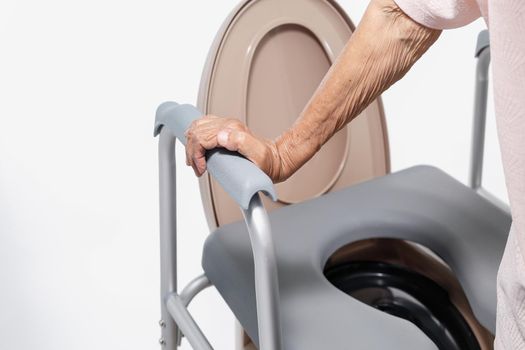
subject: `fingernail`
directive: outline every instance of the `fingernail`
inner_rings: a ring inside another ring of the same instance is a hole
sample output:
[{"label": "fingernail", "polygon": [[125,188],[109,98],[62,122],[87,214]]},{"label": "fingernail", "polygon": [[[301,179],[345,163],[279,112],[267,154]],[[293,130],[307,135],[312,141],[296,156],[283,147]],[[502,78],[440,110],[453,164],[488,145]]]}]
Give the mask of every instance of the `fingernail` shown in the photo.
[{"label": "fingernail", "polygon": [[228,142],[229,132],[230,131],[222,130],[217,135],[217,140],[220,145],[224,145]]}]

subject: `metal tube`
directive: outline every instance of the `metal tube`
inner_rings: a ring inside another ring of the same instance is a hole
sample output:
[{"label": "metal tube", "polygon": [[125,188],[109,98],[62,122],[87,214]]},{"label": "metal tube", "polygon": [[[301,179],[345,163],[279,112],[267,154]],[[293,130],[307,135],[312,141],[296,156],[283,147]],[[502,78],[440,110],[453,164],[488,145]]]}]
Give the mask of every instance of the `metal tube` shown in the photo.
[{"label": "metal tube", "polygon": [[[179,296],[182,301],[184,306],[187,307],[196,295],[206,288],[211,286],[211,282],[209,280],[206,275],[203,274],[190,281],[182,291]],[[179,328],[177,336],[177,346],[180,346],[183,335]]]},{"label": "metal tube", "polygon": [[251,200],[248,209],[242,211],[243,213],[250,237],[254,260],[255,271],[254,272],[255,280],[257,315],[258,327],[259,349],[264,350],[278,350],[282,348],[279,308],[279,294],[277,268],[274,246],[270,225],[267,213],[263,205],[259,194],[255,194]]},{"label": "metal tube", "polygon": [[206,288],[211,286],[211,282],[209,280],[206,275],[202,274],[191,281],[185,287],[180,294],[180,298],[186,308],[196,295]]},{"label": "metal tube", "polygon": [[484,154],[485,132],[487,107],[488,89],[489,74],[490,54],[490,48],[487,46],[478,53],[478,58],[476,70],[475,97],[473,123],[470,170],[469,179],[469,184],[472,189],[476,189],[480,188],[482,183],[483,161]]},{"label": "metal tube", "polygon": [[174,321],[170,316],[166,305],[167,297],[172,293],[176,292],[177,288],[177,258],[176,254],[177,250],[176,241],[177,234],[176,229],[176,186],[175,155],[175,136],[169,130],[161,129],[159,140],[159,181],[160,191],[159,195],[160,213],[160,244],[161,286],[160,290],[161,302],[161,335],[160,343],[165,349],[174,350],[177,348],[177,326]]},{"label": "metal tube", "polygon": [[172,293],[167,300],[167,308],[171,316],[179,326],[181,331],[186,337],[193,349],[198,350],[214,350],[188,311],[180,297],[176,293]]}]

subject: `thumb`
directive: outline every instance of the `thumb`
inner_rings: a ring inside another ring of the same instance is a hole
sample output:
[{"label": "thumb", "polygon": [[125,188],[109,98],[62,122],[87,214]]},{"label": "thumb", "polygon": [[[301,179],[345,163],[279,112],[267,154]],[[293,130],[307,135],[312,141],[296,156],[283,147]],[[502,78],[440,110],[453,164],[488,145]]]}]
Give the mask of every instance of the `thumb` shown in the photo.
[{"label": "thumb", "polygon": [[251,133],[239,130],[226,129],[220,131],[217,135],[217,141],[219,145],[231,151],[237,151],[260,167],[263,165],[265,154],[266,145],[251,134]]}]

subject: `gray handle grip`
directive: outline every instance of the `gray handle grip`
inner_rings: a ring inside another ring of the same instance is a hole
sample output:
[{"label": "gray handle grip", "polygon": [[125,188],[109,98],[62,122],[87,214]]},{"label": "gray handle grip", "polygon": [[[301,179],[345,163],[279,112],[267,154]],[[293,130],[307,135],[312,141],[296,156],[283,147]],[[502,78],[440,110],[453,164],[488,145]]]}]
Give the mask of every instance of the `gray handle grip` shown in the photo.
[{"label": "gray handle grip", "polygon": [[[207,152],[207,170],[213,177],[234,200],[244,209],[248,209],[251,198],[258,192],[263,192],[273,200],[277,200],[277,196],[271,179],[260,169],[253,163],[236,152],[232,152],[222,148],[218,148]],[[185,132],[193,121],[201,117],[202,113],[193,106],[188,104],[180,105],[174,102],[165,102],[159,106],[156,112],[154,136],[158,135],[163,128],[167,129],[186,146],[186,141]]]}]

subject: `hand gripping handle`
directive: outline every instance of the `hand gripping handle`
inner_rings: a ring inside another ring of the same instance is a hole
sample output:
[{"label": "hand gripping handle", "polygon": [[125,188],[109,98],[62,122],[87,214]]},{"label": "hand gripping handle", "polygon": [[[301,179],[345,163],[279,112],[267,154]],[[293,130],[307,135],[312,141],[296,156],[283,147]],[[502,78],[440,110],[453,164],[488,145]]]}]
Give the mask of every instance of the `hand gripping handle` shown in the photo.
[{"label": "hand gripping handle", "polygon": [[[207,170],[213,177],[223,188],[238,204],[243,209],[248,209],[250,201],[255,194],[259,192],[263,192],[273,200],[277,200],[277,196],[271,179],[260,169],[253,163],[236,152],[232,152],[222,148],[217,148],[207,152],[206,156],[207,160]],[[162,129],[166,129],[170,132],[185,146],[186,142],[185,132],[193,121],[201,117],[202,113],[193,106],[188,104],[184,104],[180,105],[174,102],[165,102],[159,106],[156,112],[154,136],[158,135]]]}]

